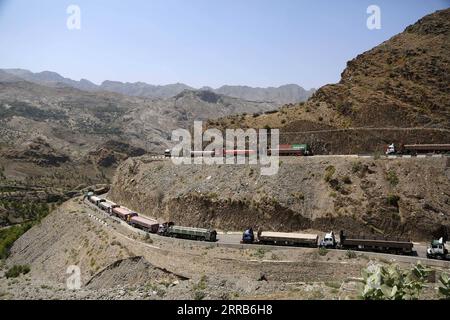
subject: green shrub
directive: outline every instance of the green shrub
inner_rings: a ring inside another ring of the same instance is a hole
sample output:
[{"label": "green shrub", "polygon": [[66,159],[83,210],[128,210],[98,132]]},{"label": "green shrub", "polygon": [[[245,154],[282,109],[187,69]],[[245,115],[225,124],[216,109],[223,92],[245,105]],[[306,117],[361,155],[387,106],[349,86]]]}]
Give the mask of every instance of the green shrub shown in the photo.
[{"label": "green shrub", "polygon": [[400,199],[400,197],[399,196],[390,194],[390,195],[387,196],[387,204],[395,207],[398,207],[398,203]]},{"label": "green shrub", "polygon": [[386,178],[387,180],[392,186],[396,186],[399,182],[399,180],[397,176],[395,171],[391,170],[387,173]]},{"label": "green shrub", "polygon": [[22,274],[26,274],[30,272],[30,267],[27,265],[14,265],[13,267],[8,270],[5,274],[6,278],[16,278],[20,276]]},{"label": "green shrub", "polygon": [[327,248],[322,247],[321,246],[318,250],[320,256],[326,256],[328,254],[329,250],[325,249]]},{"label": "green shrub", "polygon": [[12,246],[17,239],[19,238],[27,231],[32,227],[32,223],[26,223],[26,224],[15,226],[1,230],[0,231],[0,259],[6,259],[9,255],[9,251]]},{"label": "green shrub", "polygon": [[259,248],[255,251],[254,256],[260,259],[264,258],[266,253],[268,252],[268,250],[264,248]]},{"label": "green shrub", "polygon": [[448,275],[446,274],[442,274],[439,279],[441,285],[438,290],[441,295],[444,296],[445,299],[450,300],[450,279]]},{"label": "green shrub", "polygon": [[352,163],[352,171],[353,173],[357,173],[361,171],[363,167],[362,163],[359,161]]},{"label": "green shrub", "polygon": [[351,250],[347,250],[346,255],[348,259],[353,259],[357,258],[357,254],[355,252]]},{"label": "green shrub", "polygon": [[352,182],[349,176],[348,177],[347,175],[343,177],[342,180],[345,184],[351,184]]},{"label": "green shrub", "polygon": [[152,244],[154,242],[152,238],[150,237],[149,233],[146,233],[145,238],[144,236],[144,241],[149,244]]},{"label": "green shrub", "polygon": [[332,178],[336,171],[335,167],[331,165],[329,166],[325,169],[324,181],[325,180],[327,182],[331,181]]},{"label": "green shrub", "polygon": [[196,301],[203,300],[206,296],[206,294],[202,291],[194,291],[194,300],[198,300]]},{"label": "green shrub", "polygon": [[421,292],[425,286],[426,281],[430,271],[419,263],[410,270],[402,270],[396,265],[387,266],[373,265],[362,271],[362,275],[364,280],[363,286],[361,294],[362,298],[368,300],[414,300],[419,299]]}]

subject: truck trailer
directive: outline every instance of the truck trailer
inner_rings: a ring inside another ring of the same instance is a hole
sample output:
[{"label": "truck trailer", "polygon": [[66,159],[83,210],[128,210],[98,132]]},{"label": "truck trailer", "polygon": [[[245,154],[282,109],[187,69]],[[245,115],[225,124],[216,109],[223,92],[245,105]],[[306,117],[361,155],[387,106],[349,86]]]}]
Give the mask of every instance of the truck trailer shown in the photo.
[{"label": "truck trailer", "polygon": [[413,244],[410,240],[402,239],[394,239],[382,238],[374,236],[369,237],[361,236],[357,236],[345,235],[343,231],[340,232],[340,240],[339,247],[345,249],[372,251],[379,252],[401,254],[413,254]]},{"label": "truck trailer", "polygon": [[318,242],[319,236],[316,234],[289,233],[279,232],[259,231],[257,237],[257,243],[263,244],[267,244],[283,246],[297,246],[318,247]]},{"label": "truck trailer", "polygon": [[114,203],[107,200],[105,201],[99,203],[99,208],[104,211],[110,214],[112,213],[112,209],[120,206]]},{"label": "truck trailer", "polygon": [[181,238],[185,239],[206,241],[213,242],[217,241],[217,231],[210,229],[196,228],[190,227],[176,226],[172,224],[164,224],[159,226],[158,234],[169,237]]},{"label": "truck trailer", "polygon": [[137,213],[125,208],[121,207],[117,207],[112,209],[112,214],[117,217],[123,220],[128,222],[132,217],[138,216],[138,214]]},{"label": "truck trailer", "polygon": [[130,218],[129,223],[130,225],[134,227],[150,233],[157,233],[159,228],[159,224],[158,221],[140,216],[134,216]]}]

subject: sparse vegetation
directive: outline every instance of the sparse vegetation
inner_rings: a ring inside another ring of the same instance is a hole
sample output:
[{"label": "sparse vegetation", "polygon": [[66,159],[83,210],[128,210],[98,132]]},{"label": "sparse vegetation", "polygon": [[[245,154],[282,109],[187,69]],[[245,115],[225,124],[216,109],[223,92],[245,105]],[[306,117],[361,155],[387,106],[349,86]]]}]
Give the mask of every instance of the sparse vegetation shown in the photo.
[{"label": "sparse vegetation", "polygon": [[353,162],[352,167],[352,173],[354,173],[355,174],[360,172],[361,171],[362,171],[363,166],[361,162],[359,161],[355,162]]},{"label": "sparse vegetation", "polygon": [[347,250],[346,253],[346,257],[349,259],[353,259],[357,258],[357,254],[353,251],[351,250]]},{"label": "sparse vegetation", "polygon": [[438,289],[439,293],[444,297],[444,299],[450,300],[450,277],[446,274],[444,273],[439,277],[440,285]]},{"label": "sparse vegetation", "polygon": [[335,167],[331,165],[325,169],[324,181],[325,180],[326,182],[330,182],[332,178],[336,171]]},{"label": "sparse vegetation", "polygon": [[144,241],[149,244],[152,244],[154,242],[152,238],[150,237],[149,233],[146,233],[145,238],[144,236]]},{"label": "sparse vegetation", "polygon": [[5,274],[6,278],[16,278],[23,274],[26,274],[30,272],[30,267],[27,265],[15,265],[9,269]]},{"label": "sparse vegetation", "polygon": [[352,182],[350,177],[346,175],[346,176],[343,177],[342,180],[345,184],[351,184]]},{"label": "sparse vegetation", "polygon": [[387,200],[387,204],[391,206],[397,207],[397,209],[399,205],[398,203],[400,199],[400,197],[396,195],[390,194],[389,194],[386,199]]},{"label": "sparse vegetation", "polygon": [[22,225],[13,226],[5,229],[0,230],[0,259],[5,259],[8,257],[10,248],[11,248],[15,241],[23,235],[27,231],[32,227],[32,223],[26,223]]},{"label": "sparse vegetation", "polygon": [[397,186],[398,182],[399,184],[399,179],[395,171],[391,170],[387,172],[386,177],[387,181],[392,185],[390,186]]},{"label": "sparse vegetation", "polygon": [[259,248],[254,252],[253,256],[254,256],[259,259],[263,259],[268,251],[267,249],[263,248]]},{"label": "sparse vegetation", "polygon": [[325,249],[327,248],[322,247],[321,246],[318,250],[319,255],[322,256],[326,256],[328,254],[329,250]]},{"label": "sparse vegetation", "polygon": [[206,290],[207,286],[207,278],[204,274],[199,281],[198,283],[193,286],[193,299],[196,300],[203,300],[206,296],[204,290]]},{"label": "sparse vegetation", "polygon": [[302,201],[306,198],[305,197],[303,193],[301,192],[294,192],[296,193],[292,193],[291,196],[296,199]]}]

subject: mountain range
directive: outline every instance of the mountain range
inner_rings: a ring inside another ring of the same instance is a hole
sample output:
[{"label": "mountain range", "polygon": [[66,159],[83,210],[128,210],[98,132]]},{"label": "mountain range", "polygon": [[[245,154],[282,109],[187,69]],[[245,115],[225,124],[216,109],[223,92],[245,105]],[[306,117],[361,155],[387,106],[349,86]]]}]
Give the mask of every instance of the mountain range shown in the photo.
[{"label": "mountain range", "polygon": [[67,86],[86,91],[108,91],[130,96],[160,99],[170,98],[177,95],[185,90],[196,91],[208,91],[236,98],[253,101],[275,103],[281,105],[288,103],[295,103],[305,101],[314,93],[314,89],[307,90],[295,84],[284,85],[279,87],[257,88],[246,86],[232,86],[228,85],[215,89],[208,87],[204,87],[197,89],[181,83],[162,85],[153,85],[142,82],[126,83],[106,80],[101,85],[97,85],[90,81],[85,79],[77,81],[64,77],[55,72],[45,71],[37,73],[22,69],[2,69],[3,77],[1,74],[0,77],[4,81],[19,81],[23,80],[46,86],[59,87]]}]

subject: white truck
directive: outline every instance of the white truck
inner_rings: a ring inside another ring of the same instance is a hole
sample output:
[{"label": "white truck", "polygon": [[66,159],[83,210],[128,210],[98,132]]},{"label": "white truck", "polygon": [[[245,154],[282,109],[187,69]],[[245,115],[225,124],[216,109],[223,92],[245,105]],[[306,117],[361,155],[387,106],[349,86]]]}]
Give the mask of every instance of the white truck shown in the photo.
[{"label": "white truck", "polygon": [[331,233],[326,233],[324,237],[320,242],[319,246],[321,247],[328,248],[336,248],[338,243],[337,242],[333,231],[329,232]]},{"label": "white truck", "polygon": [[432,259],[446,260],[450,260],[450,255],[447,248],[446,249],[446,244],[443,240],[443,238],[438,239],[440,240],[434,240],[432,241],[430,246],[427,250],[427,258]]}]

